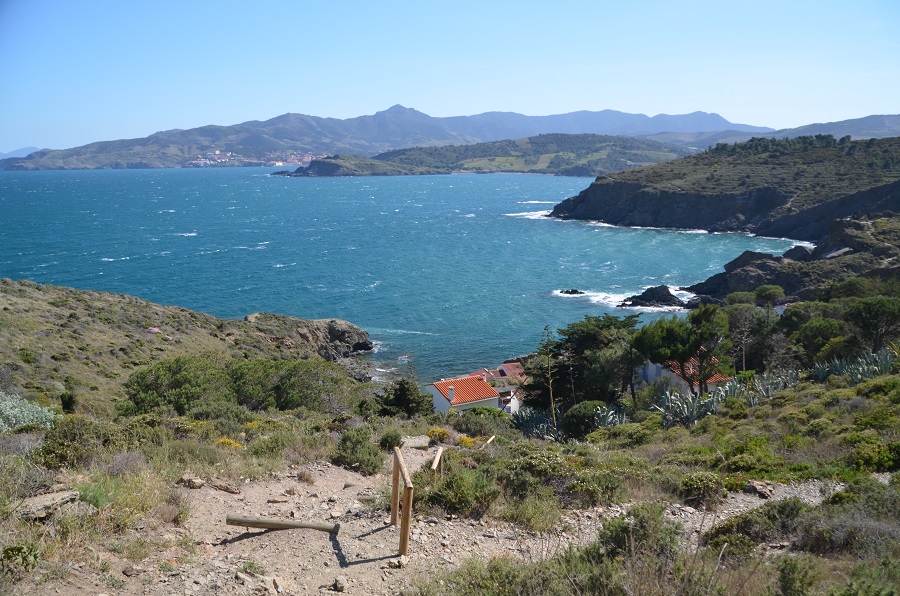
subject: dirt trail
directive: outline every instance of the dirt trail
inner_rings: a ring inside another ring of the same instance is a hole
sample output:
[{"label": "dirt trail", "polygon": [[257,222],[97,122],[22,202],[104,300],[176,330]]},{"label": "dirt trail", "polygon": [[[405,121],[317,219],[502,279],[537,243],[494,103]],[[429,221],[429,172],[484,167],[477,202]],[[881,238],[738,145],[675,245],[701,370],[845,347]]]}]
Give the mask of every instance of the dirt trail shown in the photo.
[{"label": "dirt trail", "polygon": [[[94,564],[71,563],[67,577],[31,586],[37,593],[78,594],[308,594],[321,592],[371,595],[396,594],[444,570],[452,569],[471,556],[511,556],[527,561],[544,559],[573,543],[582,544],[594,539],[603,519],[623,514],[628,505],[569,512],[564,516],[564,529],[539,536],[504,522],[445,519],[414,516],[408,556],[398,568],[399,529],[389,525],[389,512],[372,510],[363,502],[386,493],[390,477],[390,467],[372,478],[323,462],[300,466],[273,479],[243,484],[240,494],[231,494],[207,485],[189,492],[191,515],[184,529],[168,526],[134,531],[150,541],[172,545],[135,564],[116,554],[99,548]],[[667,515],[685,524],[687,543],[695,543],[700,531],[723,519],[766,502],[753,495],[733,494],[712,514],[675,504],[668,506]],[[260,530],[225,525],[226,515],[337,523],[341,525],[338,535],[308,529]],[[773,485],[773,500],[796,495],[814,504],[835,487],[815,482],[795,486]],[[428,446],[426,437],[406,437],[403,452],[411,473],[433,459],[437,448]],[[184,557],[184,544],[196,551]],[[307,473],[314,479],[312,484],[301,480]],[[105,574],[97,571],[100,564],[109,569]]]}]

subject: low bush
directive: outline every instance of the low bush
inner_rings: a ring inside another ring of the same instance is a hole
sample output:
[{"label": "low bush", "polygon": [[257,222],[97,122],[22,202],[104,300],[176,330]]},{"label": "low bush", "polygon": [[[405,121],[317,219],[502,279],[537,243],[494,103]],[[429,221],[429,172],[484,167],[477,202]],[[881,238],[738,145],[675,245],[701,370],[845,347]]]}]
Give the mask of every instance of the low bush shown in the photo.
[{"label": "low bush", "polygon": [[744,536],[756,544],[777,539],[790,534],[797,528],[801,515],[810,508],[798,498],[791,498],[780,501],[769,502],[758,508],[739,514],[724,521],[703,534],[702,541],[707,544],[718,537],[736,534]]},{"label": "low bush", "polygon": [[35,425],[46,428],[51,428],[58,415],[50,411],[11,393],[0,391],[0,433],[4,433],[10,430],[27,425]]},{"label": "low bush", "polygon": [[595,429],[594,418],[595,412],[607,404],[602,401],[583,401],[573,406],[565,412],[561,425],[564,433],[571,438],[579,438],[583,437]]},{"label": "low bush", "polygon": [[454,466],[449,470],[445,467],[444,474],[437,482],[431,492],[429,502],[449,512],[472,516],[483,514],[499,494],[499,487],[480,470],[472,470],[460,465]]},{"label": "low bush", "polygon": [[372,431],[365,427],[357,427],[344,430],[337,446],[333,460],[336,464],[359,469],[363,474],[372,475],[380,471],[385,462],[385,455],[372,441]]},{"label": "low bush", "polygon": [[433,427],[427,431],[427,435],[430,441],[434,443],[443,443],[448,441],[450,434],[448,430],[444,428],[440,427]]},{"label": "low bush", "polygon": [[818,554],[836,553],[877,554],[900,548],[900,488],[895,484],[885,485],[867,476],[861,476],[848,483],[844,490],[834,494],[821,505],[803,516],[799,529],[797,543],[800,548]]},{"label": "low bush", "polygon": [[678,493],[687,503],[697,506],[709,507],[713,506],[722,500],[725,491],[721,477],[717,473],[706,471],[695,471],[682,476],[678,484]]},{"label": "low bush", "polygon": [[401,433],[395,429],[391,429],[384,433],[379,440],[379,446],[383,449],[389,451],[393,450],[394,447],[402,447],[403,442]]}]

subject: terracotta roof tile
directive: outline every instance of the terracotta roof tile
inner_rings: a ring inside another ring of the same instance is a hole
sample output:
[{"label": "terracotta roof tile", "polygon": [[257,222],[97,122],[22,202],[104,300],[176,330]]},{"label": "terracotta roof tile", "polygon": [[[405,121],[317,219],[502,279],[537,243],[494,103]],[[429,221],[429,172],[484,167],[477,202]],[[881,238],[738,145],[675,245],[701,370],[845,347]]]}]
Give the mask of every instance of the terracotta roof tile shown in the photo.
[{"label": "terracotta roof tile", "polygon": [[454,387],[454,398],[450,403],[451,406],[499,397],[499,393],[479,376],[470,376],[452,379],[439,381],[432,383],[440,392],[443,396],[449,400],[449,388]]}]

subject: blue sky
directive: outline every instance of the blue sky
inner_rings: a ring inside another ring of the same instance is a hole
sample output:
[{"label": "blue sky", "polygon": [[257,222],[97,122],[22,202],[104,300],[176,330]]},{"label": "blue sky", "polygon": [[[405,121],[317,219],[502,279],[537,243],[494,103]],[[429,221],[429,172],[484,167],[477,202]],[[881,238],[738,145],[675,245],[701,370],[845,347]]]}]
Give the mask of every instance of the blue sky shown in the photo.
[{"label": "blue sky", "polygon": [[289,112],[340,118],[371,114],[399,103],[434,116],[470,115],[490,111],[512,111],[535,116],[605,108],[648,115],[713,111],[733,122],[782,128],[900,111],[900,3],[895,0],[665,1],[495,1],[415,2],[204,1],[0,0],[0,153],[26,146],[66,148],[101,140],[142,137],[160,130],[268,119]]}]

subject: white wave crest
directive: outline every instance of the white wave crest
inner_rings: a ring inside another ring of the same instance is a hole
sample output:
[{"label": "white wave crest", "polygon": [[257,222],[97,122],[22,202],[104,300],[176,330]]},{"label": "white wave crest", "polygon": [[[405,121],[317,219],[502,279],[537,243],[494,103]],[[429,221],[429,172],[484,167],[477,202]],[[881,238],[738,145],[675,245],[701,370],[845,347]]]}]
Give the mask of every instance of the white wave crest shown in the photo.
[{"label": "white wave crest", "polygon": [[510,217],[515,217],[527,219],[542,219],[551,213],[548,209],[544,211],[525,212],[517,213],[507,213],[502,215]]}]

